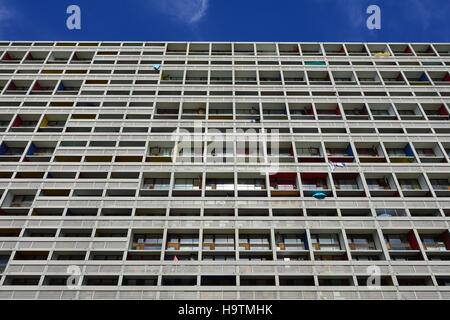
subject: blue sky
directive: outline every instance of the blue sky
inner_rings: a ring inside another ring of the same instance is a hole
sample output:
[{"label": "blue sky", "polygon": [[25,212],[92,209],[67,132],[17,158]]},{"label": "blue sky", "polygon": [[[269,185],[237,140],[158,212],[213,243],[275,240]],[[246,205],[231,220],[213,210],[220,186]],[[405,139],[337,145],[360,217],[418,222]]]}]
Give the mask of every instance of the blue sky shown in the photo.
[{"label": "blue sky", "polygon": [[[231,41],[360,41],[373,42],[377,41],[416,42],[450,42],[450,0],[271,0],[165,0],[42,0],[38,1],[22,0],[0,0],[0,40],[130,40]],[[66,25],[66,8],[73,4],[81,7],[81,30],[67,30]],[[366,26],[366,8],[373,4],[381,7],[381,30],[368,30]]]}]

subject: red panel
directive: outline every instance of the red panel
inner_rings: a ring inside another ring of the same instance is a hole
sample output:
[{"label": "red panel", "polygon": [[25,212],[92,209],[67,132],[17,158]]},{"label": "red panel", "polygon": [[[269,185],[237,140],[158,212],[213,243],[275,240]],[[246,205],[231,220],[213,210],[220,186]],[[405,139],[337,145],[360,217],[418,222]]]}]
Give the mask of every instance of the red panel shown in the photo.
[{"label": "red panel", "polygon": [[288,178],[292,179],[293,178],[295,179],[297,175],[296,173],[276,173],[278,174],[271,175],[270,178],[273,179],[284,179]]},{"label": "red panel", "polygon": [[419,246],[414,234],[414,233],[412,230],[408,232],[407,236],[410,243],[411,248],[414,250],[419,250]]},{"label": "red panel", "polygon": [[336,105],[336,115],[341,115],[341,114],[340,110],[339,105]]},{"label": "red panel", "polygon": [[404,81],[404,79],[402,75],[403,74],[399,74],[397,78],[395,79],[398,81]]},{"label": "red panel", "polygon": [[328,174],[326,173],[301,173],[301,178],[304,179],[324,179],[328,177]]},{"label": "red panel", "polygon": [[447,229],[441,236],[442,236],[442,240],[444,243],[447,250],[450,250],[450,234]]},{"label": "red panel", "polygon": [[42,89],[41,88],[40,84],[38,83],[40,82],[36,82],[34,85],[32,90],[35,91]]},{"label": "red panel", "polygon": [[450,74],[448,73],[447,73],[444,78],[443,81],[449,82],[450,80]]},{"label": "red panel", "polygon": [[439,110],[439,114],[441,115],[445,115],[445,116],[449,115],[449,114],[444,105],[442,105]]},{"label": "red panel", "polygon": [[21,120],[20,116],[17,116],[12,125],[12,127],[20,127],[22,123],[22,118]]},{"label": "red panel", "polygon": [[31,61],[29,60],[34,60],[34,59],[31,53],[29,53],[26,58],[25,60]]},{"label": "red panel", "polygon": [[342,46],[339,52],[341,53],[345,53],[345,50],[343,46]]},{"label": "red panel", "polygon": [[16,90],[16,86],[14,82],[11,82],[8,87],[8,90]]},{"label": "red panel", "polygon": [[410,54],[411,52],[412,54],[412,51],[408,45],[405,49],[404,53]]},{"label": "red panel", "polygon": [[3,58],[2,60],[7,61],[11,60],[11,58],[9,54],[10,53],[6,53]]}]

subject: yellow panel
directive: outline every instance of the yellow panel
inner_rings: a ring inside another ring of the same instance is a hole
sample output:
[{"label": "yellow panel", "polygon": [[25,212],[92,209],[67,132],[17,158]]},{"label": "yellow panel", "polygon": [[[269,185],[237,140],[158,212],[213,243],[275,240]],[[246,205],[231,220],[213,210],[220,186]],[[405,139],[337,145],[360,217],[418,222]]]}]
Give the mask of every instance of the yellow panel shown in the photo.
[{"label": "yellow panel", "polygon": [[46,116],[45,115],[40,126],[42,128],[47,127],[48,125],[48,120]]}]

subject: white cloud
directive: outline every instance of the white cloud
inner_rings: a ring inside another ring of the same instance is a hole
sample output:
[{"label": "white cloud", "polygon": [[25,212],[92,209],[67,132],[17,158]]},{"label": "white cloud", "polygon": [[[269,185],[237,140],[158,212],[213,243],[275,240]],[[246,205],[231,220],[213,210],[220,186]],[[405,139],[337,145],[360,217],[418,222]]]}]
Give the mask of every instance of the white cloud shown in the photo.
[{"label": "white cloud", "polygon": [[13,11],[4,5],[3,1],[0,1],[0,36],[3,37],[4,33],[4,29],[9,25],[8,21],[12,19],[14,14],[13,15]]},{"label": "white cloud", "polygon": [[157,9],[166,14],[177,20],[185,23],[192,24],[196,23],[202,19],[205,15],[207,11],[208,7],[208,0],[151,0],[152,4],[156,6]]}]

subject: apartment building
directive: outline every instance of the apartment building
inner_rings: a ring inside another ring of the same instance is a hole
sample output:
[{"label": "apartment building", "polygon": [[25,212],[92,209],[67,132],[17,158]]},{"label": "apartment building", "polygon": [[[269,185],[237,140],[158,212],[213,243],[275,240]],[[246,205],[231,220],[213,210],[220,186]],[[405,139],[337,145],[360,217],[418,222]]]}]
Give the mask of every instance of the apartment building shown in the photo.
[{"label": "apartment building", "polygon": [[450,299],[450,43],[281,43],[157,42],[0,42],[0,299]]}]

